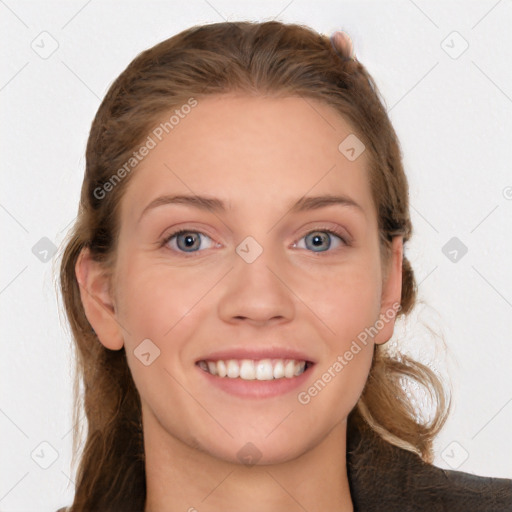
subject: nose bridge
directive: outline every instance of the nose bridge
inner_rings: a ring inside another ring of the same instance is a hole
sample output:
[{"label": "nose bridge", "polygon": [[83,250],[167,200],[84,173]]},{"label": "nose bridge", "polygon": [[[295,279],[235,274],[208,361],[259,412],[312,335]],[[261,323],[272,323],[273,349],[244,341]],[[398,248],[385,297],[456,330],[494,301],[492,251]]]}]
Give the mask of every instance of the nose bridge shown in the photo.
[{"label": "nose bridge", "polygon": [[256,279],[255,284],[260,283],[265,283],[265,285],[279,285],[280,280],[276,278],[275,274],[282,274],[287,271],[283,266],[286,260],[285,249],[282,245],[282,241],[273,239],[272,234],[247,235],[236,247],[235,250],[239,258],[242,262],[237,261],[236,266],[240,267],[238,274],[239,278],[247,277]]},{"label": "nose bridge", "polygon": [[235,248],[236,256],[228,287],[220,302],[219,311],[224,320],[229,321],[236,317],[259,322],[264,322],[276,317],[289,320],[293,317],[294,311],[293,294],[286,285],[285,269],[281,263],[286,259],[279,256],[280,247],[273,247],[269,245],[272,237],[258,236],[263,242],[257,241],[256,236],[248,235]]}]

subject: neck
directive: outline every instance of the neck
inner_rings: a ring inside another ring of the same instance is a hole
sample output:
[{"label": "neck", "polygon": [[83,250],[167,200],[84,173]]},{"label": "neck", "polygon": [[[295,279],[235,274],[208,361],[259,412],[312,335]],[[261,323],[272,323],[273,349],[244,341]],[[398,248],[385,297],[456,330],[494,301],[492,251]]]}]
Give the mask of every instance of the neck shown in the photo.
[{"label": "neck", "polygon": [[222,460],[182,442],[169,434],[151,414],[145,413],[143,418],[146,477],[146,503],[144,512],[201,512],[225,510],[243,510],[249,512],[306,511],[335,510],[341,512],[353,512],[346,468],[346,421],[337,424],[320,443],[298,457],[286,462],[266,465],[244,465]]}]

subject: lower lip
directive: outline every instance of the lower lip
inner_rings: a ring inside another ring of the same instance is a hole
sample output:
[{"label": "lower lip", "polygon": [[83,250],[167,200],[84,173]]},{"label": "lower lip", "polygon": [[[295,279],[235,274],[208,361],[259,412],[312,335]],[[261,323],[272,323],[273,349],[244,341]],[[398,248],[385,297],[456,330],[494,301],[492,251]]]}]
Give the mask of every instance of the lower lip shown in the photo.
[{"label": "lower lip", "polygon": [[196,365],[198,371],[206,378],[208,383],[231,395],[249,398],[267,398],[285,394],[290,392],[304,384],[308,379],[315,364],[311,364],[303,373],[298,376],[290,378],[283,378],[263,381],[255,380],[246,380],[239,378],[232,378],[215,376],[205,371]]}]

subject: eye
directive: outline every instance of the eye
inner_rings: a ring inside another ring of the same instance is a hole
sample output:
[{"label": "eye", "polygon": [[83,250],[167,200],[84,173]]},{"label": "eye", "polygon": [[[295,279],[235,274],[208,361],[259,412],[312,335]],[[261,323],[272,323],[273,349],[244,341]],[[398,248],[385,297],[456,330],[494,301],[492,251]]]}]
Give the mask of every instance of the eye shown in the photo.
[{"label": "eye", "polygon": [[170,242],[170,248],[177,251],[188,252],[198,252],[203,237],[209,240],[212,242],[206,249],[213,247],[213,243],[212,239],[203,233],[197,231],[187,230],[179,230],[167,236],[162,242],[162,246],[166,245]]},{"label": "eye", "polygon": [[[305,240],[305,244],[301,245],[295,244],[292,246],[302,248],[306,248],[312,247],[314,252],[325,252],[332,248],[337,248],[341,245],[349,245],[347,241],[342,234],[330,229],[318,229],[310,232],[299,240]],[[332,237],[340,241],[332,247],[331,241]]]},{"label": "eye", "polygon": [[[170,249],[177,252],[188,253],[200,252],[200,249],[209,249],[215,246],[220,247],[220,244],[215,244],[209,236],[201,232],[192,230],[181,229],[170,234],[160,243],[162,247],[168,245]],[[350,245],[344,234],[333,229],[317,229],[308,233],[298,241],[300,243],[294,243],[292,247],[311,249],[315,252],[326,252],[330,249],[335,249],[341,246],[346,246]],[[209,241],[206,247],[201,245],[204,239]],[[300,244],[301,240],[305,240],[305,244]],[[334,237],[334,245],[332,241]]]}]

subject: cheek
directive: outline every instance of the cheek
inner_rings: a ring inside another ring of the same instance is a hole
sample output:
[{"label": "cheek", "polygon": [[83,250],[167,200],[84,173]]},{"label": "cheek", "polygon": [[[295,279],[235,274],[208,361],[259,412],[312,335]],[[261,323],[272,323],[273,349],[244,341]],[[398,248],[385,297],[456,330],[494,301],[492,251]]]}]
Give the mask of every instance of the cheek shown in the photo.
[{"label": "cheek", "polygon": [[[180,268],[149,260],[139,256],[119,264],[118,309],[119,321],[129,331],[125,335],[128,362],[137,388],[143,400],[169,432],[190,443],[197,438],[209,449],[217,449],[219,454],[225,455],[227,439],[217,424],[191,396],[201,396],[202,391],[190,370],[193,355],[197,355],[198,345],[208,339],[209,329],[223,325],[217,310],[219,300],[224,296],[235,305],[240,297],[230,291],[237,289],[229,274],[222,280],[228,269],[219,265]],[[332,428],[349,414],[363,390],[371,363],[373,344],[361,345],[361,349],[350,349],[352,342],[365,327],[372,324],[379,312],[378,262],[360,256],[343,265],[305,266],[287,274],[287,267],[278,268],[290,289],[283,287],[283,293],[288,293],[295,306],[297,329],[306,322],[317,332],[323,348],[321,352],[322,361],[307,388],[296,390],[296,395],[283,405],[278,401],[262,410],[254,427],[254,410],[241,410],[234,414],[232,403],[218,402],[215,412],[222,424],[227,424],[237,443],[247,436],[248,429],[253,428],[257,444],[271,453],[291,452],[306,448],[296,440],[313,445],[323,439]],[[151,366],[144,366],[135,358],[133,351],[146,337],[153,340],[160,349],[160,355]],[[295,414],[283,424],[283,409],[289,410],[291,404]],[[281,423],[283,427],[267,438],[267,433]],[[238,309],[234,306],[230,314],[236,314]]]},{"label": "cheek", "polygon": [[373,274],[367,267],[353,268],[351,272],[340,273],[329,281],[329,285],[322,290],[318,289],[312,301],[313,307],[322,324],[328,325],[328,330],[322,329],[324,333],[323,339],[326,349],[321,363],[315,370],[316,374],[309,387],[299,390],[297,397],[299,404],[309,413],[303,418],[308,429],[314,429],[316,422],[328,424],[333,421],[340,421],[346,417],[356,404],[365,386],[372,362],[374,346],[369,329],[378,318],[380,301],[377,274]]},{"label": "cheek", "polygon": [[130,334],[125,334],[125,340],[132,344],[147,338],[163,341],[168,333],[181,321],[204,294],[207,290],[205,280],[200,277],[203,273],[186,271],[138,258],[134,258],[119,268],[119,283],[117,297],[119,307],[117,312],[119,320]]},{"label": "cheek", "polygon": [[[125,328],[124,337],[127,360],[134,380],[142,399],[158,410],[158,404],[182,408],[190,398],[182,389],[178,383],[185,383],[190,371],[190,343],[191,336],[204,315],[204,301],[200,300],[211,287],[214,276],[191,272],[134,257],[119,268],[119,283],[117,296],[119,305],[118,314],[119,323]],[[148,366],[144,362],[144,353],[149,353],[148,360]]]},{"label": "cheek", "polygon": [[368,259],[333,270],[329,269],[321,275],[312,275],[302,285],[302,296],[305,302],[327,326],[332,339],[339,344],[343,340],[349,340],[356,336],[362,330],[375,322],[379,316],[381,287],[378,263]]},{"label": "cheek", "polygon": [[[147,337],[162,347],[172,335],[183,330],[184,324],[188,324],[186,319],[194,317],[199,321],[198,311],[202,309],[201,301],[211,304],[216,292],[221,293],[229,283],[229,277],[222,283],[216,284],[224,273],[217,265],[200,264],[194,267],[172,266],[140,255],[118,261],[119,274],[116,300],[118,321],[127,329],[124,333],[125,342],[133,348]],[[339,265],[308,265],[288,274],[284,268],[282,273],[291,288],[302,301],[303,305],[298,304],[297,309],[317,323],[319,331],[332,348],[340,350],[363,330],[378,318],[380,303],[380,268],[378,260],[361,253]],[[184,341],[173,336],[173,351],[179,350]],[[218,289],[210,293],[215,285]],[[230,300],[237,301],[233,295]]]}]

